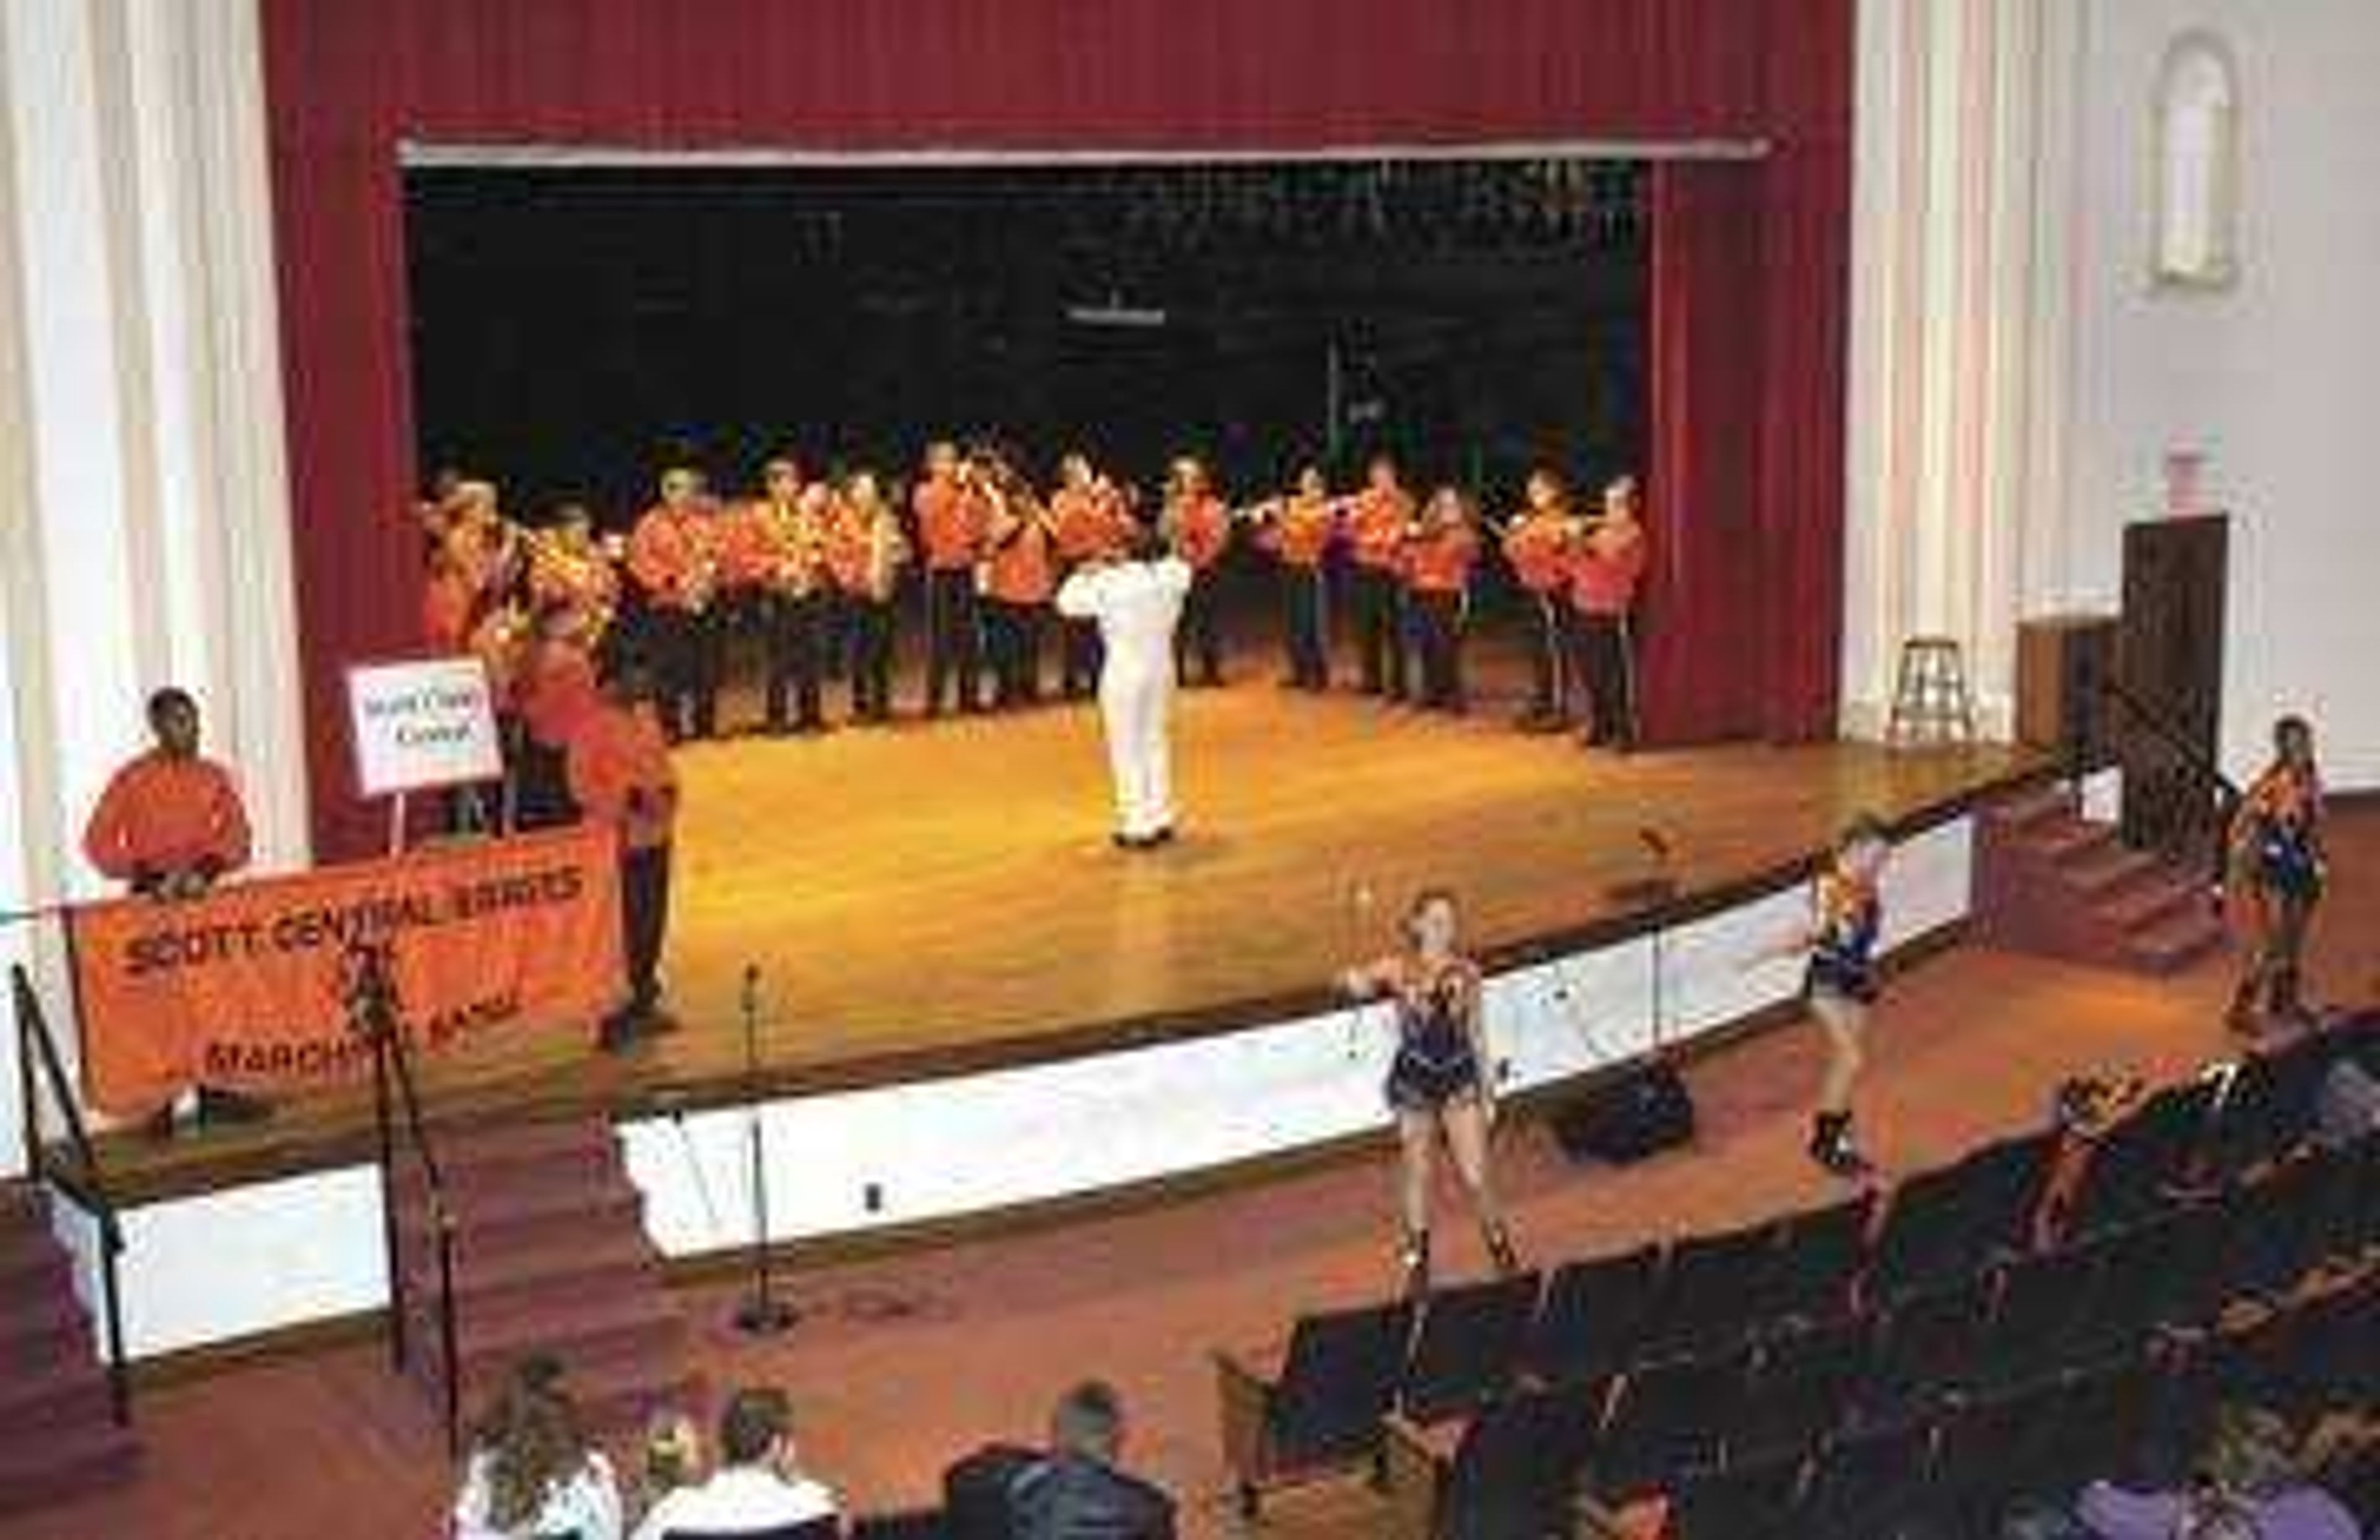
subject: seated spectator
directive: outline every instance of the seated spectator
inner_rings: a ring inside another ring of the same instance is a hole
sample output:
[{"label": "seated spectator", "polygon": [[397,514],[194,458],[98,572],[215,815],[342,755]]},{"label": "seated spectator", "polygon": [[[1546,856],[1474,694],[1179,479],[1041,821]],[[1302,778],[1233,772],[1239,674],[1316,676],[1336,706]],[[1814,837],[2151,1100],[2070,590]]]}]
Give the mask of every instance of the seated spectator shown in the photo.
[{"label": "seated spectator", "polygon": [[2258,1409],[2227,1408],[2218,1413],[2210,1444],[2186,1490],[2136,1494],[2100,1481],[2083,1492],[2078,1513],[2090,1534],[2107,1540],[2361,1540],[2362,1531],[2353,1516],[2333,1497],[2303,1477],[2288,1424],[2275,1413]]},{"label": "seated spectator", "polygon": [[760,1534],[836,1515],[838,1507],[828,1488],[800,1473],[795,1460],[788,1400],[783,1391],[766,1387],[738,1389],[728,1401],[718,1429],[720,1468],[704,1483],[668,1493],[652,1509],[635,1531],[635,1540],[666,1540],[674,1534],[724,1535]]},{"label": "seated spectator", "polygon": [[1120,1396],[1104,1382],[1091,1381],[1076,1386],[1059,1401],[1051,1418],[1051,1453],[1017,1474],[1011,1485],[1011,1507],[1017,1540],[1169,1540],[1175,1534],[1173,1503],[1161,1490],[1119,1469],[1125,1423]]},{"label": "seated spectator", "polygon": [[2314,1142],[2327,1148],[2344,1148],[2380,1133],[2380,1082],[2356,1059],[2343,1055],[2328,1069],[2319,1085],[2316,1099]]},{"label": "seated spectator", "polygon": [[682,1411],[666,1409],[655,1412],[648,1421],[639,1470],[627,1501],[629,1525],[634,1528],[669,1494],[698,1484],[703,1477],[700,1437],[691,1419]]},{"label": "seated spectator", "polygon": [[530,1540],[541,1536],[574,1536],[580,1540],[619,1540],[623,1531],[620,1498],[611,1464],[582,1437],[574,1403],[561,1386],[559,1366],[541,1355],[519,1364],[475,1428],[462,1487],[454,1508],[455,1540]]}]

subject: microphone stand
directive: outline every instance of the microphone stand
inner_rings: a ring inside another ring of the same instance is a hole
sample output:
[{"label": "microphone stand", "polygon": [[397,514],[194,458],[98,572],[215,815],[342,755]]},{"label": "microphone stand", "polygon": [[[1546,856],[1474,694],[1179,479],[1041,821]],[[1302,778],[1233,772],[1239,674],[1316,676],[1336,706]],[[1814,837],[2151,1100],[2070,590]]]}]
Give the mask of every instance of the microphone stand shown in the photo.
[{"label": "microphone stand", "polygon": [[744,1092],[747,1112],[747,1150],[752,1204],[752,1236],[750,1247],[751,1291],[737,1307],[734,1319],[737,1328],[748,1336],[773,1336],[790,1328],[799,1316],[791,1304],[773,1294],[771,1264],[764,1109],[760,1100],[758,1040],[760,971],[758,964],[747,964],[744,974],[741,1004],[744,1053]]},{"label": "microphone stand", "polygon": [[1670,867],[1672,850],[1668,839],[1657,829],[1646,825],[1636,830],[1636,838],[1653,867],[1648,875],[1614,885],[1609,891],[1609,898],[1653,914],[1649,931],[1651,1047],[1655,1058],[1663,1053],[1666,1021],[1665,976],[1667,970],[1668,923],[1658,908],[1677,895],[1677,880]]}]

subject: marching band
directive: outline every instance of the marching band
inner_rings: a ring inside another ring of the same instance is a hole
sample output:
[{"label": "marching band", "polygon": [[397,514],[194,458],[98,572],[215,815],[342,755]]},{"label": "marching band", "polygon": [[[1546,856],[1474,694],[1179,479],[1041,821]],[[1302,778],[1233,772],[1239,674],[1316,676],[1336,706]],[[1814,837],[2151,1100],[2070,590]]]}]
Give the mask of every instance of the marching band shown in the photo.
[{"label": "marching band", "polygon": [[[903,598],[919,597],[924,715],[1021,709],[1042,699],[1045,641],[1056,635],[1062,694],[1087,695],[1099,673],[1097,629],[1056,613],[1052,599],[1065,576],[1118,561],[1144,522],[1137,492],[1077,451],[1066,454],[1046,495],[1002,452],[943,441],[929,446],[907,495],[867,468],[813,480],[790,455],[768,460],[753,496],[723,503],[692,465],[666,467],[654,502],[622,537],[601,537],[586,507],[569,503],[534,528],[507,517],[493,484],[447,472],[415,512],[426,543],[421,624],[429,648],[480,655],[512,719],[523,762],[519,812],[525,822],[553,816],[569,724],[592,697],[597,651],[625,638],[652,666],[661,726],[671,742],[717,737],[731,637],[750,637],[761,661],[761,730],[774,735],[826,731],[830,682],[847,678],[851,723],[889,721]],[[1226,652],[1217,586],[1225,559],[1245,541],[1277,567],[1286,687],[1316,693],[1331,688],[1334,608],[1345,605],[1362,691],[1450,714],[1468,707],[1463,658],[1484,559],[1500,555],[1526,607],[1532,691],[1520,724],[1625,750],[1639,738],[1632,616],[1647,554],[1632,478],[1612,482],[1594,517],[1576,513],[1560,473],[1539,467],[1509,518],[1484,517],[1468,491],[1443,484],[1418,501],[1386,455],[1372,460],[1360,489],[1334,493],[1320,467],[1304,467],[1289,490],[1243,507],[1226,503],[1203,462],[1186,455],[1171,463],[1152,519],[1157,534],[1192,574],[1178,635],[1177,669],[1184,685],[1220,684]]]}]

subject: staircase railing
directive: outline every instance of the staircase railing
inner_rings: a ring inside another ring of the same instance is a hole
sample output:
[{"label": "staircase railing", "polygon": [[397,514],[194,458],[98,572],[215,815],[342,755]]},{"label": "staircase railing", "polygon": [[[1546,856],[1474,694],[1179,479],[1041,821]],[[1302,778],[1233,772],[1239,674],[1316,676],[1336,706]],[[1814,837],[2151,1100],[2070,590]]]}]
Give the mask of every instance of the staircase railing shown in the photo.
[{"label": "staircase railing", "polygon": [[436,1277],[435,1319],[440,1337],[439,1388],[449,1454],[459,1454],[461,1442],[461,1368],[458,1356],[459,1324],[455,1285],[455,1222],[444,1176],[424,1119],[395,976],[393,941],[382,939],[351,941],[346,954],[345,995],[351,1032],[371,1047],[377,1159],[381,1191],[383,1243],[389,1282],[388,1343],[393,1372],[405,1373],[411,1360],[409,1281],[396,1194],[400,1158],[408,1153],[419,1173]]},{"label": "staircase railing", "polygon": [[[119,1209],[109,1188],[40,999],[22,965],[11,964],[10,976],[17,1036],[23,1157],[28,1174],[79,1207],[93,1222],[99,1238],[100,1308],[111,1414],[119,1426],[130,1424],[130,1381],[125,1351],[119,1267],[125,1242]],[[42,1136],[44,1091],[64,1135],[63,1149]]]},{"label": "staircase railing", "polygon": [[[2208,878],[2210,887],[2219,890],[2227,879],[2229,856],[2228,829],[2245,794],[2221,769],[2219,765],[2166,716],[2111,673],[2099,673],[2092,680],[2100,696],[2120,707],[2130,720],[2167,749],[2176,765],[2210,794],[2215,819],[2211,850],[2204,854],[2212,866]],[[2070,763],[2079,767],[2082,756],[2079,744],[2070,745]],[[2185,857],[2192,853],[2174,848],[2169,854]]]}]

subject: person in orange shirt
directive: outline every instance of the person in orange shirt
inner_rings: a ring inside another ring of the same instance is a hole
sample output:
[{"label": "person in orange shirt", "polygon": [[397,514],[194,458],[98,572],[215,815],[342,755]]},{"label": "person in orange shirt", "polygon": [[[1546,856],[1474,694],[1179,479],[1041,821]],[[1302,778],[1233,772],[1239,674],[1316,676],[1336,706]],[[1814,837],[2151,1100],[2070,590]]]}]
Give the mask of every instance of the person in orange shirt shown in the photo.
[{"label": "person in orange shirt", "polygon": [[516,780],[516,822],[524,831],[574,823],[578,814],[569,790],[566,763],[568,746],[578,723],[596,705],[599,695],[592,641],[584,617],[565,604],[550,604],[537,612],[515,690],[520,729]]},{"label": "person in orange shirt", "polygon": [[578,718],[568,745],[566,762],[568,788],[587,821],[613,829],[618,843],[626,1000],[601,1023],[600,1040],[607,1051],[624,1052],[640,1038],[667,1029],[659,975],[668,919],[672,844],[680,795],[665,734],[653,708],[653,681],[642,661],[628,657],[616,667],[595,702]]},{"label": "person in orange shirt", "polygon": [[540,612],[557,606],[567,607],[578,616],[588,646],[598,645],[616,614],[619,603],[619,579],[613,554],[595,532],[591,514],[582,503],[565,503],[556,509],[548,527],[527,536],[527,597],[533,611]]},{"label": "person in orange shirt", "polygon": [[[1079,451],[1065,455],[1059,463],[1060,484],[1049,501],[1051,540],[1059,561],[1068,573],[1122,559],[1125,550],[1129,524],[1119,491]],[[1096,688],[1101,664],[1097,623],[1078,618],[1062,618],[1062,692],[1068,699],[1089,696]]]},{"label": "person in orange shirt", "polygon": [[422,601],[422,637],[426,646],[438,655],[450,656],[466,651],[474,627],[479,594],[459,562],[442,546],[430,553]]},{"label": "person in orange shirt", "polygon": [[1275,557],[1280,566],[1283,637],[1288,666],[1286,685],[1318,693],[1328,689],[1330,674],[1325,564],[1338,530],[1341,505],[1330,497],[1322,470],[1310,465],[1301,469],[1293,492],[1255,510],[1257,543]]},{"label": "person in orange shirt", "polygon": [[[88,820],[82,843],[86,857],[99,872],[140,895],[168,903],[201,896],[224,877],[246,867],[252,855],[250,828],[234,778],[225,767],[200,755],[200,718],[195,700],[187,691],[168,685],[150,696],[146,715],[155,744],[115,771]],[[173,1135],[178,1106],[185,1106],[197,1122],[211,1123],[249,1122],[269,1115],[269,1105],[253,1097],[196,1084],[150,1119],[150,1133],[162,1138]]]},{"label": "person in orange shirt", "polygon": [[897,603],[900,574],[911,555],[897,509],[873,473],[862,468],[847,477],[838,502],[831,559],[850,626],[850,684],[853,719],[869,723],[889,721],[892,711],[891,679],[896,647]]},{"label": "person in orange shirt", "polygon": [[994,705],[1004,709],[1038,703],[1041,635],[1056,584],[1051,553],[1049,515],[1025,479],[1002,460],[993,458],[984,467],[989,518],[985,593],[990,608],[988,632],[993,643]]},{"label": "person in orange shirt", "polygon": [[1178,669],[1182,684],[1213,687],[1222,683],[1220,630],[1216,587],[1231,534],[1231,513],[1214,491],[1207,467],[1194,456],[1176,457],[1169,469],[1161,527],[1173,553],[1189,567],[1193,580],[1176,632]]},{"label": "person in orange shirt", "polygon": [[752,593],[766,649],[765,722],[770,734],[822,732],[826,726],[822,700],[829,575],[826,559],[832,510],[826,485],[805,486],[795,461],[780,456],[764,467],[762,495],[746,505],[733,519],[724,552],[727,581]]},{"label": "person in orange shirt", "polygon": [[1636,744],[1639,722],[1631,617],[1636,592],[1647,562],[1645,536],[1637,515],[1637,485],[1633,477],[1621,476],[1606,486],[1601,515],[1577,545],[1572,567],[1572,600],[1576,617],[1577,671],[1587,693],[1587,722],[1581,738],[1588,746],[1608,746],[1625,753]]},{"label": "person in orange shirt", "polygon": [[1532,688],[1529,704],[1518,721],[1524,732],[1558,732],[1569,722],[1569,653],[1572,649],[1572,612],[1568,598],[1573,546],[1581,535],[1582,524],[1571,510],[1566,486],[1558,471],[1540,466],[1527,478],[1524,510],[1502,532],[1500,550],[1530,607],[1533,633],[1531,651]]},{"label": "person in orange shirt", "polygon": [[640,517],[630,535],[626,564],[644,596],[648,645],[658,675],[660,721],[671,742],[715,736],[724,655],[720,525],[698,469],[674,465],[661,475],[659,502]]},{"label": "person in orange shirt", "polygon": [[1366,487],[1358,495],[1348,523],[1353,564],[1352,608],[1357,635],[1363,692],[1402,701],[1407,692],[1402,593],[1403,546],[1415,516],[1414,500],[1402,486],[1394,458],[1379,454],[1367,466]]},{"label": "person in orange shirt", "polygon": [[1467,614],[1470,577],[1479,554],[1479,541],[1464,494],[1450,485],[1435,490],[1406,551],[1405,574],[1412,612],[1412,637],[1415,652],[1415,702],[1424,709],[1460,714],[1468,709],[1462,667],[1462,648]]},{"label": "person in orange shirt", "polygon": [[948,691],[954,686],[959,709],[970,713],[982,709],[978,693],[981,654],[975,572],[985,540],[987,510],[973,472],[953,443],[940,440],[927,448],[924,478],[911,494],[925,572],[927,607],[926,716],[939,716]]}]

